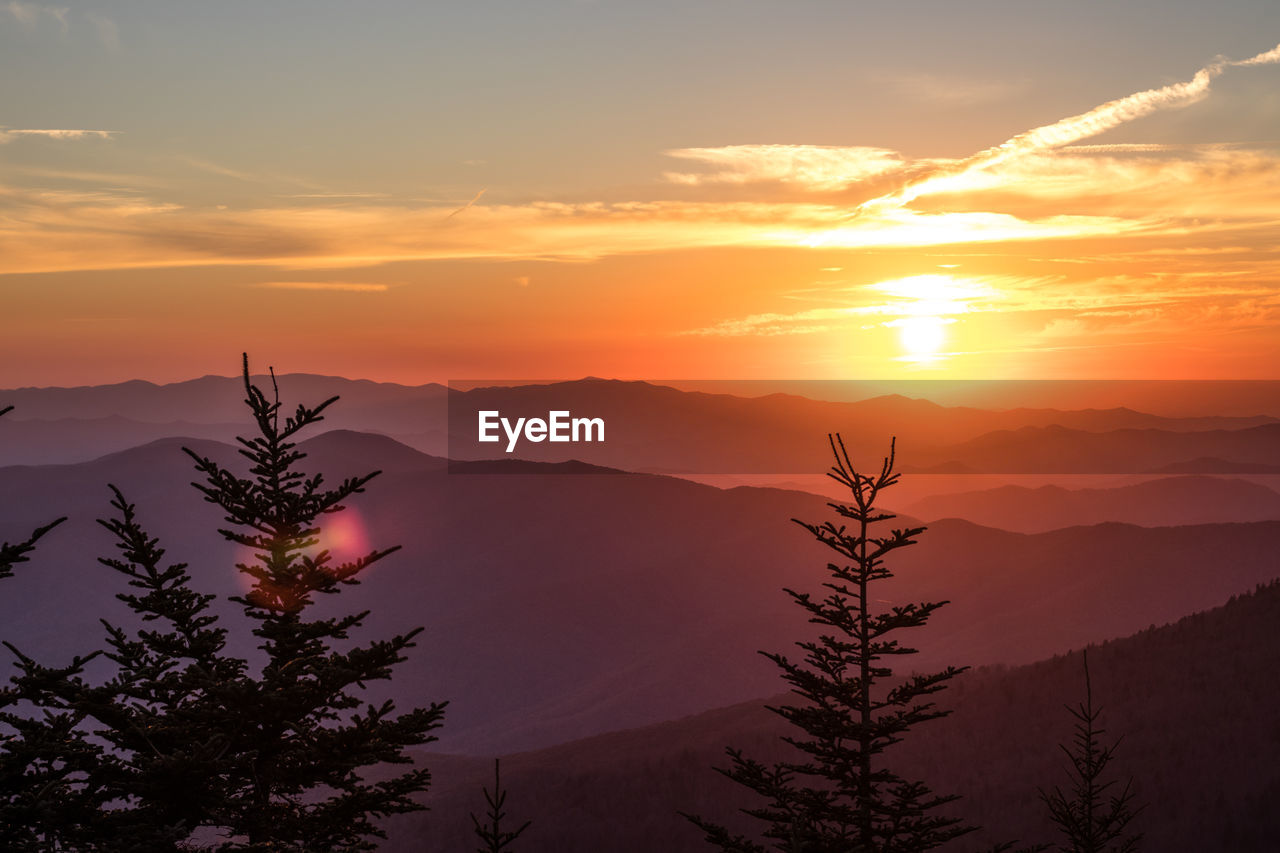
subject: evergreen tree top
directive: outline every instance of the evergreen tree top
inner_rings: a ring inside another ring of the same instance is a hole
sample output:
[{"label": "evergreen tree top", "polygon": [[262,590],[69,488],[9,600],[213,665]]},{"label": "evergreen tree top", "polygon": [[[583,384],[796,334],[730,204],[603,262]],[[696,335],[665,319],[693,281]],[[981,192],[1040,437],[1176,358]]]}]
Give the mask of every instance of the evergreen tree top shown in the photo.
[{"label": "evergreen tree top", "polygon": [[[752,791],[767,804],[742,810],[763,823],[762,838],[785,853],[837,853],[929,850],[973,830],[959,819],[940,815],[936,810],[957,797],[935,794],[922,782],[903,778],[887,759],[887,753],[916,726],[947,715],[930,698],[964,669],[955,667],[895,679],[890,660],[916,651],[902,644],[897,635],[907,629],[922,627],[944,602],[909,603],[878,610],[870,587],[894,575],[886,562],[893,552],[913,544],[924,527],[897,528],[883,535],[872,528],[896,517],[878,508],[881,492],[897,483],[894,441],[878,472],[870,475],[857,471],[839,434],[828,436],[835,463],[827,474],[849,490],[850,501],[828,503],[842,521],[794,521],[838,555],[828,566],[821,593],[783,590],[812,622],[823,629],[818,639],[797,642],[803,657],[795,661],[781,653],[761,652],[777,666],[799,702],[769,708],[793,726],[795,733],[783,739],[794,748],[796,758],[767,766],[730,748],[730,767],[719,771]],[[714,846],[739,853],[756,853],[768,849],[755,839],[733,834],[720,825],[691,816]]]},{"label": "evergreen tree top", "polygon": [[[446,703],[433,703],[398,715],[391,700],[372,705],[361,698],[368,682],[390,679],[422,629],[361,644],[351,639],[370,614],[366,611],[319,617],[309,612],[318,594],[335,594],[370,565],[397,550],[391,546],[339,563],[318,545],[326,516],[340,511],[378,472],[344,480],[332,488],[298,466],[306,458],[292,438],[317,422],[336,397],[311,408],[302,404],[284,422],[273,372],[271,398],[253,384],[244,359],[245,396],[257,434],[238,439],[250,470],[245,478],[187,449],[205,480],[194,486],[224,513],[223,537],[252,553],[236,567],[253,581],[248,594],[236,598],[245,619],[224,624],[209,610],[214,596],[197,591],[184,563],[167,563],[158,539],[145,532],[135,507],[112,486],[114,516],[99,522],[116,540],[117,554],[100,562],[126,579],[129,590],[118,595],[143,625],[132,631],[104,622],[107,648],[101,653],[116,669],[106,683],[90,684],[85,677],[86,655],[63,667],[47,667],[18,652],[18,673],[0,703],[22,700],[38,709],[35,716],[4,712],[0,724],[12,733],[0,742],[0,824],[26,827],[5,849],[72,849],[88,851],[154,851],[196,849],[212,833],[217,851],[354,851],[375,849],[383,817],[424,808],[416,798],[429,785],[429,770],[416,766],[373,783],[364,777],[376,765],[413,764],[407,749],[431,743]],[[266,656],[260,669],[226,652],[228,636],[247,628]]]}]

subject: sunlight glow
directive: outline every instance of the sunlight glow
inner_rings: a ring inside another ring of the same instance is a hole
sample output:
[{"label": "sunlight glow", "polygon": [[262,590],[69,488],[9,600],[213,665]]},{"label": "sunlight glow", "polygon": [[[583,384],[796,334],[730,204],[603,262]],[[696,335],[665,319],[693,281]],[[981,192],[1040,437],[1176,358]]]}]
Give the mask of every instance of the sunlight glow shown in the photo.
[{"label": "sunlight glow", "polygon": [[914,316],[939,316],[968,313],[970,300],[991,297],[993,293],[990,288],[945,274],[925,274],[879,282],[870,287],[875,290],[904,301],[899,307],[902,313]]},{"label": "sunlight glow", "polygon": [[946,341],[946,325],[955,322],[955,319],[931,316],[918,316],[892,321],[886,324],[897,328],[900,343],[905,353],[901,360],[915,362],[934,362],[946,357],[941,351]]},{"label": "sunlight glow", "polygon": [[994,293],[989,287],[945,274],[925,274],[880,282],[871,286],[872,289],[898,300],[891,304],[891,309],[900,316],[883,324],[897,329],[900,344],[904,352],[903,360],[920,363],[939,361],[947,356],[942,351],[947,339],[946,326],[956,322],[955,315],[970,313],[972,300],[991,297]]}]

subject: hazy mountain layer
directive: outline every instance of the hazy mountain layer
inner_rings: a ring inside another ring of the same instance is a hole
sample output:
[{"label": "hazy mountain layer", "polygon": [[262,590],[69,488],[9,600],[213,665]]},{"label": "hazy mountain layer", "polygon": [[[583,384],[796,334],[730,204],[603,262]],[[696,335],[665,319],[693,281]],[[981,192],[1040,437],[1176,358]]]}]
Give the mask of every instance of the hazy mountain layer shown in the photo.
[{"label": "hazy mountain layer", "polygon": [[[1118,786],[1132,775],[1139,802],[1146,805],[1133,827],[1146,835],[1141,850],[1209,853],[1261,853],[1274,849],[1280,818],[1273,804],[1280,791],[1280,744],[1275,735],[1275,709],[1280,699],[1280,645],[1274,641],[1280,614],[1280,585],[1273,584],[1219,608],[1089,650],[1095,704],[1103,707],[1104,742],[1123,738],[1113,765]],[[747,791],[723,779],[710,768],[727,765],[723,749],[731,744],[766,762],[785,756],[784,726],[759,700],[653,726],[609,734],[503,759],[502,767],[510,821],[535,820],[519,845],[527,853],[585,853],[589,851],[699,853],[710,848],[676,810],[693,811],[748,831],[755,825],[735,810],[758,804]],[[963,795],[951,811],[985,828],[944,850],[983,850],[982,843],[1011,839],[1059,841],[1035,792],[1068,783],[1059,744],[1070,741],[1073,721],[1063,706],[1084,700],[1083,660],[1078,652],[1020,668],[972,670],[939,696],[954,715],[918,727],[891,753],[892,766],[908,777],[922,778],[938,792]],[[492,762],[432,755],[426,759],[436,778],[429,813],[400,819],[385,850],[394,853],[429,848],[449,853],[474,850],[468,812],[482,812],[481,785],[492,785]]]},{"label": "hazy mountain layer", "polygon": [[[342,402],[327,415],[329,427],[381,432],[431,454],[470,459],[506,457],[505,444],[477,443],[477,412],[496,411],[509,418],[544,417],[553,409],[606,421],[604,444],[520,443],[513,455],[537,461],[578,459],[627,470],[718,473],[802,473],[826,468],[825,433],[839,430],[860,460],[874,461],[895,434],[907,459],[903,469],[966,472],[1142,472],[1166,468],[1204,472],[1280,470],[1274,411],[1266,406],[1246,416],[1162,417],[1123,407],[1070,409],[1040,408],[980,409],[891,394],[850,402],[833,402],[787,394],[746,397],[756,389],[749,383],[720,383],[723,393],[691,392],[648,383],[592,379],[549,384],[450,391],[439,385],[407,386],[299,374],[279,378],[290,396],[318,400],[341,394]],[[22,389],[0,392],[0,400],[17,408],[0,423],[0,463],[79,462],[172,434],[228,439],[242,412],[240,380],[215,376],[162,386],[141,382],[83,388]],[[796,387],[810,394],[841,390],[820,384],[799,382]],[[909,391],[935,393],[934,385],[902,384]],[[1211,396],[1217,383],[1198,390]]]},{"label": "hazy mountain layer", "polygon": [[1053,485],[1030,488],[1010,485],[993,489],[932,496],[908,505],[910,513],[924,519],[961,518],[984,525],[1022,532],[1040,532],[1065,527],[1115,521],[1151,527],[1280,519],[1280,494],[1264,485],[1243,480],[1197,476],[1167,477],[1115,488],[1068,489]]},{"label": "hazy mountain layer", "polygon": [[[379,436],[335,431],[308,443],[310,468],[333,478],[379,468],[385,471],[331,526],[335,551],[402,544],[405,549],[374,568],[363,585],[342,594],[342,607],[372,609],[371,635],[426,625],[419,647],[397,675],[392,692],[405,702],[451,699],[444,746],[455,751],[528,748],[669,718],[768,693],[774,688],[773,671],[755,650],[787,648],[796,637],[794,615],[780,587],[814,588],[829,555],[788,518],[828,518],[823,499],[797,492],[747,488],[721,490],[673,478],[621,473],[567,474],[529,463],[479,466],[485,473],[448,473],[444,463]],[[921,638],[921,663],[1020,663],[1180,617],[1275,576],[1280,521],[1155,529],[1109,524],[1024,536],[953,520],[936,523],[895,565],[900,577],[879,592],[887,601],[952,600]],[[175,560],[189,561],[200,587],[225,595],[240,589],[233,550],[213,533],[223,520],[188,484],[194,474],[173,439],[88,463],[0,470],[0,538],[16,539],[38,522],[66,513],[72,517],[6,585],[0,604],[2,635],[51,663],[100,644],[99,615],[124,618],[116,576],[94,560],[110,548],[93,519],[107,510],[107,481],[121,486]],[[203,452],[235,460],[232,447],[189,441]]]}]

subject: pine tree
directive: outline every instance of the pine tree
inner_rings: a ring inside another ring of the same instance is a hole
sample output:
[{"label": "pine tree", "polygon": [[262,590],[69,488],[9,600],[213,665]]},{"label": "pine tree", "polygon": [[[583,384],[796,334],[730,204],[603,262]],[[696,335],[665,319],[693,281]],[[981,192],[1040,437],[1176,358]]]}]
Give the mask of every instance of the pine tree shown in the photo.
[{"label": "pine tree", "polygon": [[89,776],[100,768],[105,757],[103,749],[89,740],[83,727],[85,715],[71,708],[43,707],[35,714],[26,713],[19,703],[19,691],[6,686],[0,699],[0,850],[15,852],[64,850],[89,851],[100,849],[94,846],[100,811],[110,798],[100,786],[85,783]]},{"label": "pine tree", "polygon": [[[101,750],[87,742],[79,727],[84,715],[69,711],[46,710],[36,715],[20,712],[24,697],[16,687],[6,684],[0,688],[0,849],[11,851],[50,849],[74,840],[74,831],[63,833],[48,848],[32,827],[41,815],[71,810],[87,816],[93,814],[100,802],[79,793],[76,782],[87,767],[96,766]],[[67,519],[63,517],[37,528],[22,541],[0,543],[0,580],[12,577],[14,566],[29,560],[38,540]],[[12,405],[0,409],[0,417],[12,410]]]},{"label": "pine tree", "polygon": [[29,560],[28,554],[34,550],[38,540],[55,527],[65,521],[66,517],[61,517],[52,522],[36,528],[26,539],[13,543],[6,542],[0,543],[0,580],[13,576],[13,567],[18,564]]},{"label": "pine tree", "polygon": [[[190,579],[181,563],[161,569],[162,548],[139,527],[133,506],[112,486],[118,518],[98,521],[115,535],[122,558],[102,558],[98,561],[130,577],[129,586],[145,590],[145,594],[118,594],[147,624],[168,623],[169,630],[142,629],[133,637],[104,621],[110,650],[77,658],[67,667],[45,667],[6,642],[17,658],[20,674],[12,679],[14,694],[40,708],[40,716],[12,716],[6,721],[20,733],[13,765],[26,776],[26,784],[18,787],[13,816],[34,840],[27,849],[66,849],[101,851],[175,851],[215,800],[206,793],[220,775],[200,734],[200,721],[210,716],[218,690],[241,675],[244,662],[218,656],[226,632],[211,626],[215,618],[204,613],[213,596],[196,594],[187,587]],[[102,654],[118,666],[115,677],[95,687],[84,680],[85,665]]]},{"label": "pine tree", "polygon": [[482,789],[488,808],[484,823],[473,812],[470,816],[473,823],[474,832],[484,846],[477,848],[477,853],[512,853],[509,846],[531,825],[531,821],[526,821],[513,831],[503,829],[502,822],[506,815],[504,807],[508,792],[502,787],[500,776],[500,759],[494,758],[494,787],[491,793],[487,787]]},{"label": "pine tree", "polygon": [[309,611],[318,596],[337,593],[342,585],[355,584],[361,571],[399,548],[388,548],[336,565],[325,550],[318,551],[321,516],[337,511],[380,472],[348,479],[327,490],[320,475],[308,477],[294,466],[305,456],[291,439],[318,420],[336,396],[313,408],[301,406],[281,424],[278,389],[270,400],[250,381],[247,358],[243,370],[248,403],[259,431],[254,439],[240,439],[251,477],[242,479],[214,462],[188,450],[207,482],[196,487],[224,512],[230,527],[219,531],[225,538],[253,552],[254,560],[236,566],[253,581],[249,594],[234,599],[257,624],[253,630],[268,660],[243,701],[242,714],[254,724],[239,730],[235,751],[243,758],[229,775],[227,827],[244,839],[226,850],[373,850],[367,837],[384,835],[372,819],[420,809],[411,796],[428,788],[430,773],[420,768],[377,783],[364,783],[358,770],[382,763],[410,763],[405,749],[435,740],[429,733],[440,725],[445,705],[439,702],[394,718],[391,700],[359,710],[361,703],[353,691],[371,681],[388,679],[421,630],[342,651],[334,649],[366,621],[367,611],[335,617],[311,617]]},{"label": "pine tree", "polygon": [[[34,550],[37,541],[55,527],[65,521],[66,517],[61,517],[50,523],[38,527],[24,540],[14,543],[4,542],[0,543],[0,581],[13,575],[13,567],[29,559],[28,554]],[[13,410],[13,406],[6,406],[0,409],[0,417]]]},{"label": "pine tree", "polygon": [[1066,706],[1076,721],[1072,748],[1060,745],[1070,762],[1071,789],[1069,795],[1056,785],[1051,794],[1040,789],[1039,794],[1066,841],[1057,848],[1065,853],[1135,853],[1142,835],[1127,832],[1130,823],[1142,808],[1135,808],[1132,777],[1127,781],[1117,794],[1109,793],[1115,789],[1115,780],[1104,777],[1121,740],[1105,746],[1100,742],[1106,730],[1100,727],[1101,707],[1094,708],[1086,651],[1082,654],[1085,677],[1085,701],[1074,707]]},{"label": "pine tree", "polygon": [[[936,810],[957,797],[935,795],[923,782],[906,780],[885,762],[885,751],[902,740],[913,727],[948,714],[930,699],[963,669],[949,667],[937,673],[896,677],[888,660],[916,652],[896,639],[897,632],[923,626],[943,602],[895,605],[877,611],[873,585],[894,576],[884,561],[890,554],[913,543],[924,528],[906,528],[876,535],[893,515],[879,509],[880,493],[896,483],[894,444],[877,475],[868,476],[855,471],[840,436],[829,436],[835,463],[828,475],[849,490],[853,503],[829,503],[833,511],[853,524],[794,520],[839,557],[828,566],[823,596],[786,589],[786,594],[824,631],[817,640],[796,643],[805,653],[801,663],[775,653],[762,653],[779,667],[783,678],[803,702],[769,708],[799,732],[783,739],[797,750],[797,759],[768,766],[734,749],[727,750],[732,766],[719,771],[763,798],[768,804],[742,810],[765,824],[763,835],[774,849],[791,853],[879,853],[929,850],[972,830],[959,819],[938,815]],[[687,816],[706,833],[707,841],[727,852],[762,853],[766,846],[695,816]]]},{"label": "pine tree", "polygon": [[[85,682],[86,656],[63,668],[45,668],[20,652],[13,692],[45,713],[48,724],[34,735],[66,728],[74,753],[51,758],[77,807],[58,797],[47,813],[26,809],[41,850],[134,851],[213,849],[220,851],[372,851],[380,817],[421,809],[412,796],[426,789],[430,772],[420,767],[378,782],[365,782],[362,773],[379,764],[410,764],[407,748],[432,742],[445,708],[441,702],[397,716],[391,701],[365,706],[357,694],[368,682],[389,679],[421,629],[364,645],[352,645],[349,634],[363,625],[368,611],[333,617],[311,617],[316,597],[358,582],[362,570],[397,549],[378,550],[341,564],[318,547],[322,516],[340,511],[378,472],[324,488],[321,475],[308,476],[296,468],[304,456],[291,439],[318,421],[335,397],[316,407],[301,406],[280,424],[278,390],[270,400],[251,382],[246,357],[243,382],[259,435],[239,440],[251,474],[246,479],[188,450],[206,481],[196,487],[225,513],[229,526],[219,532],[254,555],[236,567],[253,580],[248,594],[237,598],[267,659],[259,672],[224,651],[227,633],[208,609],[214,597],[194,591],[184,564],[163,565],[164,550],[142,529],[133,506],[114,490],[115,518],[99,522],[115,536],[120,554],[100,561],[126,577],[134,592],[118,596],[147,626],[132,634],[105,622],[108,649],[102,654],[117,667],[114,677],[99,686]],[[46,741],[19,736],[28,768],[40,766],[29,753]],[[80,745],[98,750],[81,756]]]}]

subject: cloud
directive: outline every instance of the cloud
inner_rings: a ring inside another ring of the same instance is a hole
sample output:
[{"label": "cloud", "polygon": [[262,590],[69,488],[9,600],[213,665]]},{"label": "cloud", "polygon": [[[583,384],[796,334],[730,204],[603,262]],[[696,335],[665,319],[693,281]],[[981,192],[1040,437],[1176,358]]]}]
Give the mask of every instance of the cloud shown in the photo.
[{"label": "cloud", "polygon": [[24,137],[32,137],[62,140],[87,139],[91,138],[110,139],[120,131],[81,129],[13,129],[0,127],[0,144],[5,144]]},{"label": "cloud", "polygon": [[14,1],[6,4],[5,8],[15,19],[24,24],[29,25],[33,25],[38,21],[40,13],[40,7],[35,4],[19,2]]},{"label": "cloud", "polygon": [[[1280,151],[1225,145],[1078,145],[1085,135],[1140,114],[1202,96],[1207,77],[1233,64],[1221,59],[1191,81],[1123,98],[1072,118],[1034,129],[962,160],[911,160],[885,148],[788,145],[751,145],[676,149],[668,154],[704,168],[670,177],[688,185],[735,185],[743,188],[726,198],[566,203],[480,204],[484,189],[459,208],[456,202],[379,199],[376,194],[338,193],[294,179],[248,173],[191,157],[184,160],[192,168],[241,181],[292,182],[297,192],[254,209],[187,206],[173,188],[156,190],[156,199],[118,193],[0,188],[6,202],[6,227],[0,234],[0,273],[175,266],[256,264],[295,268],[347,267],[395,261],[477,258],[582,261],[620,254],[726,247],[880,250],[1074,239],[1072,261],[1113,251],[1152,248],[1151,240],[1176,238],[1182,248],[1216,244],[1259,246],[1280,220]],[[0,130],[0,142],[33,135],[56,139],[112,136],[111,130]],[[881,204],[863,205],[851,216],[850,195],[892,182],[908,184],[909,193],[880,197]],[[1269,53],[1238,64],[1263,64]],[[930,203],[907,204],[928,194]]]},{"label": "cloud", "polygon": [[1233,146],[1223,143],[1215,143],[1206,145],[1156,143],[1113,143],[1111,144],[1092,144],[1063,146],[1058,150],[1074,153],[1107,153],[1111,154],[1128,153],[1150,153],[1184,151],[1207,148],[1224,148]]},{"label": "cloud", "polygon": [[667,172],[665,176],[671,182],[685,185],[724,184],[744,184],[774,182],[797,185],[810,190],[827,191],[838,190],[873,177],[903,168],[904,162],[897,152],[881,148],[762,144],[729,146],[716,148],[689,148],[666,151],[667,156],[696,161],[710,166],[713,171],[702,173]]},{"label": "cloud", "polygon": [[1280,322],[1280,294],[1265,288],[1220,291],[1190,289],[1164,299],[1111,308],[1090,309],[1050,317],[1035,336],[1050,343],[1073,339],[1095,346],[1099,337],[1120,338],[1138,336],[1147,341],[1163,336],[1173,339],[1186,337],[1188,330],[1194,330],[1194,338],[1200,341],[1211,335],[1237,333],[1262,327],[1272,327]]},{"label": "cloud", "polygon": [[482,188],[465,204],[449,213],[445,218],[450,219],[466,211],[475,205],[487,191],[487,188]]},{"label": "cloud", "polygon": [[[283,197],[371,197],[375,194],[331,193],[330,188],[293,175],[270,172],[247,171],[220,164],[200,157],[184,154],[175,156],[174,160],[197,171],[246,183],[265,185],[276,195]],[[282,192],[286,187],[302,191],[302,195],[290,196]]]},{"label": "cloud", "polygon": [[1177,215],[1196,216],[1210,215],[1228,220],[1276,212],[1275,198],[1280,190],[1280,150],[1247,149],[1214,145],[1165,148],[1082,146],[1029,153],[965,175],[964,180],[933,188],[931,197],[947,196],[930,207],[999,209],[1024,216],[1036,216],[1038,211],[1062,210],[1070,203],[1086,206],[1095,213],[1123,214],[1129,218],[1146,210],[1170,219]]},{"label": "cloud", "polygon": [[183,156],[179,158],[185,164],[201,171],[242,181],[251,182],[262,180],[262,176],[247,172],[230,168],[194,156]]},{"label": "cloud", "polygon": [[133,173],[107,172],[98,172],[70,169],[56,169],[21,165],[9,167],[14,172],[34,177],[51,179],[104,184],[121,184],[126,183],[149,184],[158,186],[164,183],[152,177]]},{"label": "cloud", "polygon": [[319,192],[286,194],[279,197],[284,198],[322,200],[353,199],[377,199],[390,197],[388,193],[378,192],[338,192]]},{"label": "cloud", "polygon": [[854,323],[865,327],[866,322],[892,328],[922,320],[951,323],[955,317],[981,308],[985,302],[1001,296],[995,285],[1001,278],[960,278],[938,274],[925,274],[843,287],[802,290],[792,296],[806,299],[819,298],[839,304],[793,312],[774,312],[753,314],[682,332],[686,335],[710,337],[774,336],[820,333]]},{"label": "cloud", "polygon": [[466,216],[449,218],[449,208],[386,204],[302,205],[230,210],[195,208],[129,195],[7,189],[7,226],[0,234],[0,273],[198,265],[257,264],[322,266],[454,258],[588,260],[618,254],[717,247],[874,248],[1118,235],[1156,230],[1157,224],[1111,217],[1051,216],[1033,220],[989,212],[920,213],[897,209],[875,219],[849,220],[843,205],[747,202],[648,202],[472,206]]},{"label": "cloud", "polygon": [[[1280,64],[1280,46],[1240,62],[1220,58],[1198,70],[1191,79],[1112,100],[1083,113],[1022,132],[999,144],[959,159],[907,159],[895,151],[880,148],[791,145],[752,145],[678,149],[665,152],[670,156],[696,161],[710,167],[706,172],[669,172],[664,176],[673,183],[690,185],[779,183],[818,192],[840,191],[876,178],[896,177],[900,185],[887,193],[883,191],[858,205],[856,216],[873,209],[904,206],[924,196],[992,188],[1008,180],[995,176],[996,170],[1020,160],[1061,150],[1078,154],[1155,154],[1182,151],[1204,152],[1234,148],[1230,145],[1113,144],[1109,145],[1076,145],[1081,141],[1153,113],[1188,106],[1208,96],[1212,80],[1231,67]],[[944,95],[946,80],[925,75],[897,76],[895,85],[940,93],[938,97],[964,97],[965,84],[955,83],[951,95]],[[976,97],[980,88],[970,87],[970,96]]]},{"label": "cloud", "polygon": [[815,334],[825,332],[860,315],[859,309],[848,307],[811,309],[789,313],[760,313],[722,321],[713,325],[684,331],[683,335],[706,337],[773,337],[787,335]]},{"label": "cloud", "polygon": [[355,282],[311,281],[270,281],[257,283],[255,287],[271,289],[340,292],[379,293],[389,291],[388,284]]},{"label": "cloud", "polygon": [[[29,31],[37,29],[43,20],[48,19],[56,23],[62,34],[66,35],[70,29],[70,9],[66,7],[52,6],[20,0],[9,0],[2,8]],[[104,47],[113,52],[120,49],[120,38],[119,27],[113,19],[94,11],[76,13],[87,23],[95,39]]]},{"label": "cloud", "polygon": [[112,19],[93,12],[86,12],[85,16],[92,27],[96,38],[102,46],[113,52],[120,49],[119,27]]},{"label": "cloud", "polygon": [[1245,67],[1280,63],[1280,44],[1277,47],[1248,59],[1231,63],[1229,64],[1241,67]]},{"label": "cloud", "polygon": [[945,106],[967,107],[1004,100],[1028,89],[1028,81],[968,79],[947,75],[938,75],[919,72],[880,76],[883,83],[903,95],[915,100]]},{"label": "cloud", "polygon": [[1107,102],[1083,113],[1023,132],[994,147],[979,152],[916,180],[901,190],[866,203],[862,207],[906,204],[924,195],[963,188],[968,177],[981,170],[998,165],[1016,157],[1061,147],[1099,134],[1160,110],[1183,107],[1197,102],[1208,94],[1212,80],[1229,67],[1280,63],[1280,46],[1243,61],[1218,60],[1198,70],[1190,80],[1140,92]]},{"label": "cloud", "polygon": [[[948,273],[927,274],[836,287],[817,285],[785,294],[791,299],[829,304],[790,312],[762,312],[683,331],[682,335],[705,337],[770,337],[813,334],[858,328],[917,328],[922,324],[953,324],[974,317],[1006,316],[1045,317],[1039,337],[1073,337],[1100,330],[1117,333],[1139,327],[1195,328],[1198,323],[1223,328],[1280,319],[1280,295],[1274,285],[1280,266],[1280,256],[1264,267],[1232,275],[1219,272],[1171,277],[1155,271],[1090,277],[1000,275],[958,276]],[[1149,263],[1138,263],[1140,270],[1150,269]]]},{"label": "cloud", "polygon": [[11,0],[4,7],[17,21],[30,29],[36,28],[43,17],[47,16],[58,23],[63,33],[67,32],[68,24],[67,16],[69,11],[66,7],[54,7],[17,0]]}]

